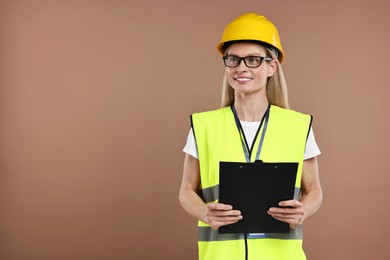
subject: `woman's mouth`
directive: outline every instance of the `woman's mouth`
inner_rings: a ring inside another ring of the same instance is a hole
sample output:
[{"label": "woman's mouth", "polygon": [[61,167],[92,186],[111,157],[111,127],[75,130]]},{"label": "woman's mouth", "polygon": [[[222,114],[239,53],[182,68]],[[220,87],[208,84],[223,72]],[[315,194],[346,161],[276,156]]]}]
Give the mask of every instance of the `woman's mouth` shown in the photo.
[{"label": "woman's mouth", "polygon": [[240,83],[244,83],[248,82],[252,80],[252,78],[246,77],[236,77],[235,80]]}]

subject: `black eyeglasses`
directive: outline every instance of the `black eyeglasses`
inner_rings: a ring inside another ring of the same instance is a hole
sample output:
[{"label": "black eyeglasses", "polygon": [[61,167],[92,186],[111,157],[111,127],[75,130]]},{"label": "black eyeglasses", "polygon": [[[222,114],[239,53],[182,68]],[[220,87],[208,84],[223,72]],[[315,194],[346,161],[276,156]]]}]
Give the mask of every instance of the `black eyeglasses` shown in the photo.
[{"label": "black eyeglasses", "polygon": [[227,55],[223,57],[223,60],[226,67],[238,67],[242,60],[243,60],[245,65],[250,68],[256,68],[260,66],[263,60],[270,61],[273,59],[271,57],[251,56],[241,57],[234,55]]}]

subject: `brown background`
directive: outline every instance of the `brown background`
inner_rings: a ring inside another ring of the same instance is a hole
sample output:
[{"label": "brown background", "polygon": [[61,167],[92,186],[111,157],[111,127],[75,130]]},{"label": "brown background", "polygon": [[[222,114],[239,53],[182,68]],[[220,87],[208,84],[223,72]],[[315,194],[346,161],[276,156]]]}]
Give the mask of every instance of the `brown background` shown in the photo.
[{"label": "brown background", "polygon": [[389,204],[389,136],[390,128],[388,112],[389,92],[389,2],[385,0],[331,1],[235,1],[231,0],[211,1],[153,0],[129,1],[40,1],[2,0],[0,4],[0,260],[171,259],[196,259],[196,221],[182,211],[178,201],[178,191],[181,179],[184,143],[189,129],[189,115],[194,112],[217,108],[219,104],[223,65],[215,47],[226,24],[240,13],[252,11],[264,14],[278,26],[286,54],[284,68],[289,85],[291,103],[294,109],[313,114],[316,138],[323,153],[320,158],[320,174],[325,196],[321,210],[305,224],[305,249],[309,259],[388,259],[390,209]]}]

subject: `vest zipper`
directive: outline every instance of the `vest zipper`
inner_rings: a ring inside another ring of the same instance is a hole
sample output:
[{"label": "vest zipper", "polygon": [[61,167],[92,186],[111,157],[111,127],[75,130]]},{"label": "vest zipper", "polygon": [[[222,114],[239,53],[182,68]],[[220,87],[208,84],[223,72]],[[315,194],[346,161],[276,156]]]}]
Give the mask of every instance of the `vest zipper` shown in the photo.
[{"label": "vest zipper", "polygon": [[248,260],[248,246],[247,237],[247,233],[244,234],[245,246],[245,260]]}]

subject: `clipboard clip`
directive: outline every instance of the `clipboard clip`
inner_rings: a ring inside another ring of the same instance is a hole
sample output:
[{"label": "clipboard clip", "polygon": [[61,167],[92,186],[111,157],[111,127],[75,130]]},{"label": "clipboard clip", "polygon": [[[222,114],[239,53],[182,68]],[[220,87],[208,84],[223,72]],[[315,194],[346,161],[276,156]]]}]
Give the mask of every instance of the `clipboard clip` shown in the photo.
[{"label": "clipboard clip", "polygon": [[255,163],[263,163],[263,161],[261,160],[255,160]]}]

